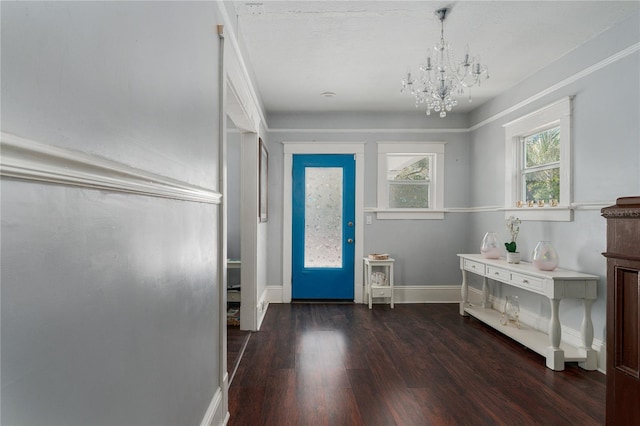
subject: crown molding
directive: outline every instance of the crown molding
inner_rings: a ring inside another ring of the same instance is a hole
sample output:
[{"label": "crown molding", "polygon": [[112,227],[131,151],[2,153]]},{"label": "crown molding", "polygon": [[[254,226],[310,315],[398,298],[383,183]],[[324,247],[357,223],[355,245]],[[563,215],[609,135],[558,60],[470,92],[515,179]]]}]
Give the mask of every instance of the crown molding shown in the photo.
[{"label": "crown molding", "polygon": [[397,129],[385,128],[372,128],[330,129],[326,128],[320,129],[303,129],[281,128],[270,128],[267,130],[271,133],[380,133],[384,134],[395,133],[431,134],[454,133],[466,133],[470,130],[466,128],[454,129],[456,128],[445,128],[439,129],[435,128],[425,129],[405,129],[401,128]]},{"label": "crown molding", "polygon": [[597,71],[622,59],[640,50],[640,42],[632,45],[570,76],[524,100],[470,127],[468,130],[473,131],[501,118],[551,94]]},{"label": "crown molding", "polygon": [[518,103],[495,114],[467,128],[446,128],[436,129],[432,128],[426,129],[415,128],[409,129],[371,128],[349,129],[324,128],[320,129],[271,128],[265,125],[268,132],[279,133],[406,133],[410,134],[453,133],[464,133],[471,132],[502,118],[569,85],[639,51],[640,49],[640,42],[631,45],[624,49],[568,77],[555,84],[544,89]]}]

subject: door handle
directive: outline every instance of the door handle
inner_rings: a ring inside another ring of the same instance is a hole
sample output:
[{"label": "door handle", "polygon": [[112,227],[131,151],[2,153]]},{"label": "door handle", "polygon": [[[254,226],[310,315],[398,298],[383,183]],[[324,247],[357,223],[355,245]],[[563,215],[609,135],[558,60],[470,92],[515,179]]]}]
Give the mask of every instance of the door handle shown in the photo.
[{"label": "door handle", "polygon": [[350,227],[353,227],[354,225],[354,223],[350,221],[350,223],[349,221],[347,225]]},{"label": "door handle", "polygon": [[348,244],[353,244],[354,240],[352,238],[348,238],[347,241]]}]

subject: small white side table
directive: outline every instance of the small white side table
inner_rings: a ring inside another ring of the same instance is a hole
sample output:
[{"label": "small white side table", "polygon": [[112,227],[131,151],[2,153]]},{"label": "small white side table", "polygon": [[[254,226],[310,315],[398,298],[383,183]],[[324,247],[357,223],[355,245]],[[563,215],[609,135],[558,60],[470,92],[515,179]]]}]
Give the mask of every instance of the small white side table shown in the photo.
[{"label": "small white side table", "polygon": [[[375,260],[365,257],[364,259],[364,274],[365,284],[368,294],[368,301],[369,309],[372,309],[372,299],[375,297],[383,297],[390,298],[390,307],[394,309],[394,263],[395,259]],[[383,267],[387,278],[387,285],[373,285],[371,282],[371,274],[374,272],[373,267]]]}]

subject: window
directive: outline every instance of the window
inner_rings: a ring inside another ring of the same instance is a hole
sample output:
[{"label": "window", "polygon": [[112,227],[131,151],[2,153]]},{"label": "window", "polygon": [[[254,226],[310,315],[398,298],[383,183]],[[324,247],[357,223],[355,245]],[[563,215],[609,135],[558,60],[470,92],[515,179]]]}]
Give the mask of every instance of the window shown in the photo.
[{"label": "window", "polygon": [[378,142],[378,198],[377,219],[440,219],[444,217],[443,208],[444,143],[413,142]]},{"label": "window", "polygon": [[505,125],[506,141],[505,151],[506,157],[506,193],[505,202],[506,216],[515,215],[524,220],[538,220],[567,221],[571,220],[571,173],[570,152],[571,142],[570,133],[571,105],[569,97],[564,99]]},{"label": "window", "polygon": [[522,200],[536,202],[540,200],[547,201],[560,199],[560,129],[558,126],[521,138],[522,164],[520,176]]},{"label": "window", "polygon": [[431,180],[431,176],[430,172],[433,155],[411,154],[387,154],[386,158],[387,164],[387,182],[388,204],[390,208],[429,208],[430,204],[430,192],[429,188]]}]

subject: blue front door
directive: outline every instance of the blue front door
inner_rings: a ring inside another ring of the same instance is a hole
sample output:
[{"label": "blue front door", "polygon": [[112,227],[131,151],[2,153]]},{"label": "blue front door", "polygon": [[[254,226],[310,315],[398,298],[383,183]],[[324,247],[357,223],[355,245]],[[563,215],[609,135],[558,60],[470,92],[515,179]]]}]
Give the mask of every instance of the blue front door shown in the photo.
[{"label": "blue front door", "polygon": [[355,213],[355,160],[352,154],[302,154],[293,156],[292,233],[292,299],[354,299]]}]

